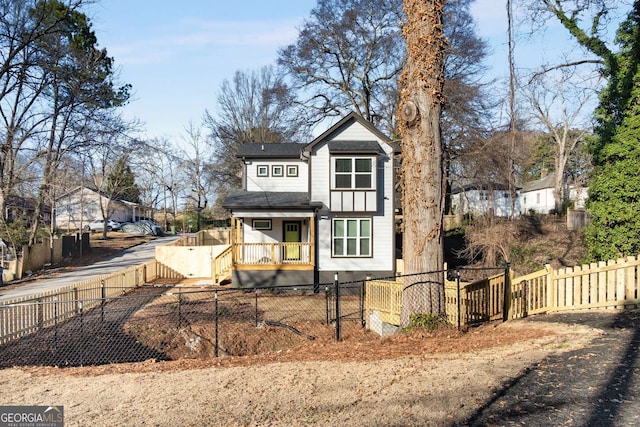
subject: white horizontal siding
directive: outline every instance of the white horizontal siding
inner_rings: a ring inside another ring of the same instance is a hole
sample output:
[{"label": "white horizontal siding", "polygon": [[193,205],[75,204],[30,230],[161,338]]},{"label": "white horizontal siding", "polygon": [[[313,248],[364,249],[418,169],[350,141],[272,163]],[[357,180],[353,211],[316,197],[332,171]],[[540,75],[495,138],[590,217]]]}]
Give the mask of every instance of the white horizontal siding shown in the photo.
[{"label": "white horizontal siding", "polygon": [[305,218],[301,217],[295,218],[272,218],[272,230],[254,230],[252,225],[253,223],[253,219],[265,219],[263,218],[249,218],[245,217],[243,220],[244,243],[277,243],[283,241],[283,221],[301,220],[301,242],[309,242],[309,221]]},{"label": "white horizontal siding", "polygon": [[[343,213],[337,212],[323,211],[319,213],[318,230],[319,241],[318,250],[318,271],[351,271],[358,272],[381,271],[393,271],[395,262],[395,231],[393,201],[393,173],[392,148],[385,144],[381,144],[387,152],[388,158],[378,161],[378,170],[381,174],[377,177],[376,212],[359,214],[355,213],[349,216],[361,218],[372,218],[372,257],[332,257],[332,217],[344,217]],[[330,157],[326,145],[321,147],[313,158],[312,168],[313,178],[313,200],[321,200],[329,207],[330,169]],[[365,140],[372,140],[374,136],[366,130],[366,135],[362,135],[358,130],[367,129],[357,124],[357,131],[350,137],[352,141],[357,133]]]},{"label": "white horizontal siding", "polygon": [[344,128],[339,132],[334,133],[329,140],[337,140],[360,141],[368,141],[377,140],[377,137],[371,133],[368,129],[356,121],[355,121],[349,126]]},{"label": "white horizontal siding", "polygon": [[[318,266],[318,271],[358,271],[363,272],[387,270],[390,271],[394,269],[395,249],[395,238],[393,216],[374,216],[372,219],[372,257],[332,257],[332,224],[331,217],[319,220],[318,229],[320,243],[318,249],[318,255],[319,259]],[[368,216],[360,216],[365,219]]]},{"label": "white horizontal siding", "polygon": [[[275,160],[269,161],[255,160],[245,165],[246,175],[246,191],[292,192],[308,192],[308,167],[307,163],[299,160]],[[272,165],[282,166],[283,170],[283,177],[272,177]],[[294,165],[298,167],[298,173],[297,177],[287,176],[287,166]],[[265,177],[257,176],[258,166],[267,166],[269,171],[269,176]]]}]

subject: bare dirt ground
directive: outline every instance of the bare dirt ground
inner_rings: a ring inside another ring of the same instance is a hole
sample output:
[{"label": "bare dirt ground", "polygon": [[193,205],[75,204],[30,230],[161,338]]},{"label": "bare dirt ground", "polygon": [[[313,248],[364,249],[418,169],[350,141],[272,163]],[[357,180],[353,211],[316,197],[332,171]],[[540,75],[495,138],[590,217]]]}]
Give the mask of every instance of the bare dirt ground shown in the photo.
[{"label": "bare dirt ground", "polygon": [[523,320],[509,322],[485,325],[463,333],[447,328],[432,332],[420,330],[385,338],[371,334],[337,343],[328,338],[286,351],[250,356],[200,360],[158,361],[79,368],[13,368],[0,371],[0,405],[64,405],[66,426],[111,426],[115,425],[160,426],[300,426],[304,425],[399,426],[462,425],[507,382],[548,357],[581,348],[602,334],[602,330],[585,325]]},{"label": "bare dirt ground", "polygon": [[[445,328],[432,332],[420,330],[381,339],[373,333],[353,333],[338,344],[328,335],[287,350],[249,356],[138,362],[79,368],[17,367],[0,370],[0,405],[63,405],[67,426],[339,426],[574,425],[637,425],[640,420],[634,394],[640,386],[627,372],[635,372],[640,325],[640,316],[633,314],[634,323],[611,321],[619,315],[610,313],[591,315],[536,316],[532,318],[484,325],[464,332]],[[121,239],[108,239],[105,251],[95,250],[93,261],[135,243]]]}]

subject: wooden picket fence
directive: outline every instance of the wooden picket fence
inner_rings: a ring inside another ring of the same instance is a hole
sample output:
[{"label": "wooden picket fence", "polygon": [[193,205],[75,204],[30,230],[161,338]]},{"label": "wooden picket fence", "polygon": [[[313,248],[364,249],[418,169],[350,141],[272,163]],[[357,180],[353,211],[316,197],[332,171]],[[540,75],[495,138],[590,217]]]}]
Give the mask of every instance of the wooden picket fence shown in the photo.
[{"label": "wooden picket fence", "polygon": [[[559,269],[548,268],[520,277],[508,277],[503,273],[476,282],[468,283],[445,280],[445,293],[446,315],[451,324],[465,325],[500,319],[504,320],[521,318],[540,313],[595,309],[631,309],[640,307],[640,256],[630,256],[625,258]],[[365,309],[368,314],[377,311],[382,321],[399,326],[402,307],[402,277],[395,280],[371,280],[366,283],[366,294]]]},{"label": "wooden picket fence", "polygon": [[0,345],[14,340],[75,316],[82,311],[98,306],[104,302],[106,298],[123,295],[137,287],[157,279],[160,267],[154,259],[148,262],[113,273],[86,280],[47,292],[42,292],[35,295],[17,298],[0,303]]}]

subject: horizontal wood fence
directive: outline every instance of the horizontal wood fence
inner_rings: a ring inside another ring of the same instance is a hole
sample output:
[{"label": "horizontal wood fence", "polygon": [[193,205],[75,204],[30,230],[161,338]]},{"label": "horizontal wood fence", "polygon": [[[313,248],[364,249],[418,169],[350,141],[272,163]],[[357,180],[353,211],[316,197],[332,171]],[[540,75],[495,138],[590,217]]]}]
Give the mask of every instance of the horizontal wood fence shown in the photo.
[{"label": "horizontal wood fence", "polygon": [[[640,256],[632,256],[625,258],[559,269],[547,268],[524,276],[516,277],[503,273],[476,282],[468,283],[445,280],[446,315],[450,323],[462,325],[501,319],[515,319],[546,312],[555,312],[590,309],[628,309],[640,307]],[[400,325],[403,282],[399,276],[394,280],[375,280],[367,281],[365,307],[367,314],[377,311],[382,321],[395,325]]]}]

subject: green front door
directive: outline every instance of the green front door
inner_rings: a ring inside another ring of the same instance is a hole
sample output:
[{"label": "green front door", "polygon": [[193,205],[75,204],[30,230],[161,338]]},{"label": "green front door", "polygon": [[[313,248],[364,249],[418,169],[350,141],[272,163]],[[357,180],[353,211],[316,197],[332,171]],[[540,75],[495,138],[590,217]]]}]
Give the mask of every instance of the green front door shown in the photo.
[{"label": "green front door", "polygon": [[[301,224],[298,220],[297,222],[283,222],[284,232],[284,243],[300,243],[301,239]],[[300,245],[285,245],[284,254],[284,260],[300,260]]]}]

